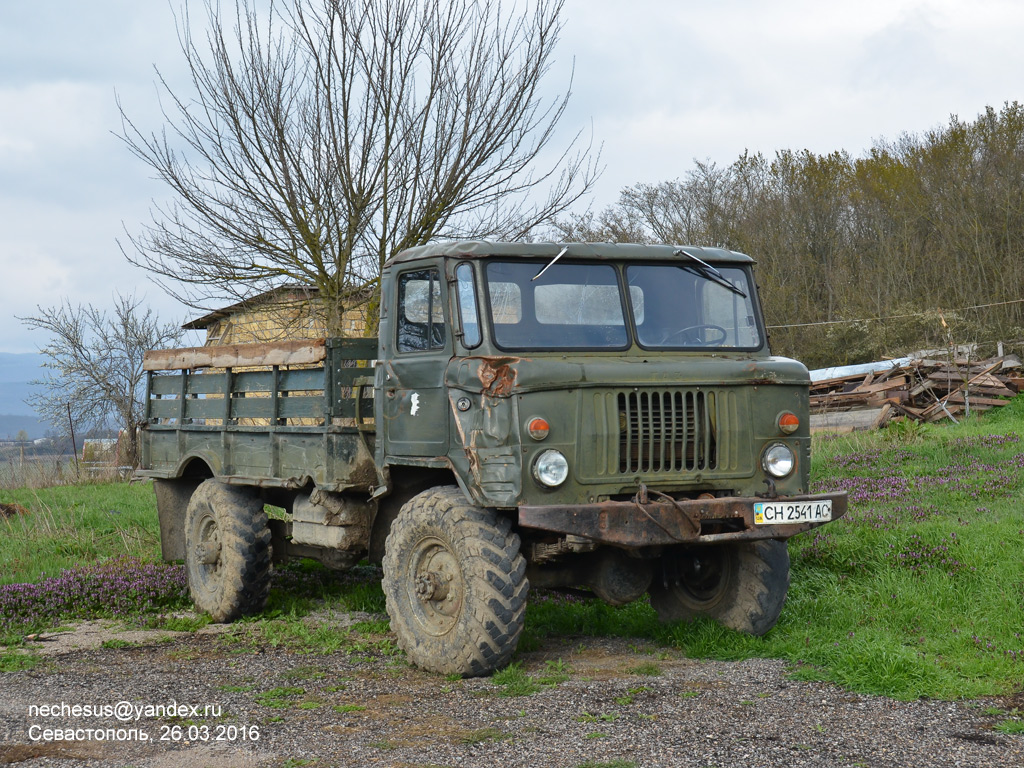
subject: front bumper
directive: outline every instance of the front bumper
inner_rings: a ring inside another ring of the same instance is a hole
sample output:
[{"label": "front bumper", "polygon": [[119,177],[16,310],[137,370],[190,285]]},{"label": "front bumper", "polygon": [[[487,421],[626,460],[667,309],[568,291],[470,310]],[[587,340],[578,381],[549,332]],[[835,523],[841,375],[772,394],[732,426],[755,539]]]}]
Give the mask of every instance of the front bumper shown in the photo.
[{"label": "front bumper", "polygon": [[630,501],[610,501],[590,504],[551,506],[520,506],[518,520],[521,527],[584,537],[600,543],[626,547],[639,547],[678,544],[697,544],[766,539],[785,539],[831,521],[788,524],[757,525],[754,521],[754,504],[767,501],[806,502],[832,500],[832,521],[842,517],[848,509],[847,492],[782,497],[775,499],[737,497],[655,501],[635,499]]}]

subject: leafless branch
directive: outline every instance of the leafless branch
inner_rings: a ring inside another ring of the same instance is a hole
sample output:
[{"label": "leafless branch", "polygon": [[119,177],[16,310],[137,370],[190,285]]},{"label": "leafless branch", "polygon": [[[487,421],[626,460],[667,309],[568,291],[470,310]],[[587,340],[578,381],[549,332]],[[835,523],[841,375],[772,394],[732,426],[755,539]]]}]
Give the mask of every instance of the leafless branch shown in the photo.
[{"label": "leafless branch", "polygon": [[570,208],[595,182],[597,161],[579,133],[562,151],[551,152],[556,128],[565,111],[570,91],[546,100],[541,91],[561,29],[562,0],[534,0],[510,13],[496,0],[292,0],[273,4],[262,16],[250,0],[236,0],[232,14],[206,0],[206,39],[196,40],[186,10],[178,22],[180,44],[192,77],[190,94],[175,93],[161,77],[167,100],[164,131],[152,134],[133,123],[122,104],[122,140],[171,188],[171,203],[153,206],[153,221],[122,245],[128,260],[147,269],[174,296],[194,306],[208,298],[242,298],[286,281],[315,286],[326,307],[329,328],[341,317],[348,297],[376,278],[382,263],[404,248],[443,238],[518,238]]},{"label": "leafless branch", "polygon": [[124,431],[128,454],[126,460],[133,463],[138,459],[134,428],[142,415],[145,375],[141,364],[145,350],[169,346],[181,341],[182,331],[176,324],[161,324],[151,309],[142,307],[141,300],[133,296],[118,295],[111,314],[91,306],[72,306],[68,301],[57,307],[39,308],[36,316],[18,318],[29,328],[48,332],[51,340],[39,349],[47,359],[42,365],[49,371],[44,379],[32,382],[37,390],[28,400],[37,413],[54,426],[65,424],[69,405],[74,423],[88,429],[109,426],[112,421]]}]

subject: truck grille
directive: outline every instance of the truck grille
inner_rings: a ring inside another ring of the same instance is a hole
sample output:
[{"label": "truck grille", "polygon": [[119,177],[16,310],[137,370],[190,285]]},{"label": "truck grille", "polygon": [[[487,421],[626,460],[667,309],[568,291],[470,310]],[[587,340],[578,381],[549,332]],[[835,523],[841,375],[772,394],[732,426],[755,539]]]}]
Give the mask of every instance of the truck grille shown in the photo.
[{"label": "truck grille", "polygon": [[620,392],[617,396],[618,423],[618,471],[623,474],[709,471],[720,469],[720,445],[718,436],[728,433],[723,420],[727,418],[726,397],[713,391],[697,390],[670,391],[642,391]]}]

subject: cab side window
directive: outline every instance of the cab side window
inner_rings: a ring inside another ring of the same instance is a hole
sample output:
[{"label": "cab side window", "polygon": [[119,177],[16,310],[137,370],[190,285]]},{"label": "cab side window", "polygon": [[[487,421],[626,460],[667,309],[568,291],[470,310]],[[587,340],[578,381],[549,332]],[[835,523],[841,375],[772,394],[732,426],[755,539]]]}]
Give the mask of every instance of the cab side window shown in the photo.
[{"label": "cab side window", "polygon": [[403,273],[399,278],[398,289],[397,348],[399,352],[423,351],[443,348],[445,344],[445,325],[438,269],[434,268]]},{"label": "cab side window", "polygon": [[481,333],[476,298],[476,285],[472,266],[467,263],[461,263],[455,270],[458,292],[458,301],[462,335],[462,343],[468,349],[476,348],[481,342]]}]

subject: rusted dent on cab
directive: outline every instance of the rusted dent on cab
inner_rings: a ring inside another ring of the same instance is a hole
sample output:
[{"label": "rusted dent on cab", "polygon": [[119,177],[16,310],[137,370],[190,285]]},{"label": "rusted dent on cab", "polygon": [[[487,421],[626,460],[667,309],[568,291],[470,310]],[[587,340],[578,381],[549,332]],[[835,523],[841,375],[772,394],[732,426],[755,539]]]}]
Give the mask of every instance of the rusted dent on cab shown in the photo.
[{"label": "rusted dent on cab", "polygon": [[746,380],[746,384],[755,386],[760,385],[771,385],[779,383],[777,375],[772,372],[766,372],[762,366],[756,361],[752,361],[746,364],[745,369],[750,376],[750,378]]},{"label": "rusted dent on cab", "polygon": [[[495,395],[493,387],[479,395],[462,391],[450,392],[449,398],[457,436],[466,457],[457,461],[457,476],[465,478],[465,487],[476,503],[486,506],[511,506],[515,504],[519,494],[521,467],[518,442],[515,431],[514,402],[508,395]],[[504,358],[501,366],[487,368],[493,376],[497,369],[497,378],[479,377],[481,358],[475,358],[472,375],[486,385],[498,382],[497,388],[500,392],[506,386],[515,386],[515,368],[507,366],[516,361]],[[460,407],[459,403],[463,398],[467,401]]]},{"label": "rusted dent on cab", "polygon": [[461,443],[464,449],[470,471],[475,478],[479,478],[479,459],[476,453],[476,441],[480,433],[478,429],[473,429],[473,422],[476,414],[467,414],[460,411],[457,405],[457,397],[455,393],[450,393],[449,400],[452,411],[454,423]]},{"label": "rusted dent on cab", "polygon": [[458,397],[454,392],[449,392],[449,404],[451,408],[454,422],[459,438],[461,444],[466,445],[466,430],[463,424],[460,411],[457,404]]},{"label": "rusted dent on cab", "polygon": [[474,438],[470,443],[465,445],[465,450],[470,471],[475,479],[479,482],[481,475],[480,461],[475,442],[475,436],[480,433],[474,433]]},{"label": "rusted dent on cab", "polygon": [[[639,503],[635,501],[613,501],[576,505],[519,506],[519,525],[524,527],[580,536],[602,543],[632,547],[763,539],[784,539],[824,524],[827,521],[784,525],[754,525],[754,506],[758,498],[723,498],[682,500],[671,502]],[[832,521],[842,516],[848,511],[846,493],[792,497],[792,501],[831,499],[833,504]],[[742,522],[742,530],[701,534],[700,521],[720,521],[734,519]]]},{"label": "rusted dent on cab", "polygon": [[750,386],[767,385],[774,385],[782,383],[794,383],[788,380],[784,381],[779,375],[777,371],[765,368],[761,361],[751,360],[744,366],[744,370],[751,377],[744,382]]},{"label": "rusted dent on cab", "polygon": [[476,358],[480,364],[478,375],[485,392],[492,396],[507,396],[513,393],[516,384],[517,370],[515,366],[521,359],[513,357],[502,357],[498,358],[486,357]]},{"label": "rusted dent on cab", "polygon": [[468,432],[468,439],[464,444],[466,464],[473,481],[469,489],[476,502],[486,506],[513,506],[517,501],[520,489],[521,463],[517,447],[508,440],[512,427],[508,398],[499,398],[484,396],[476,413],[473,427]]}]

